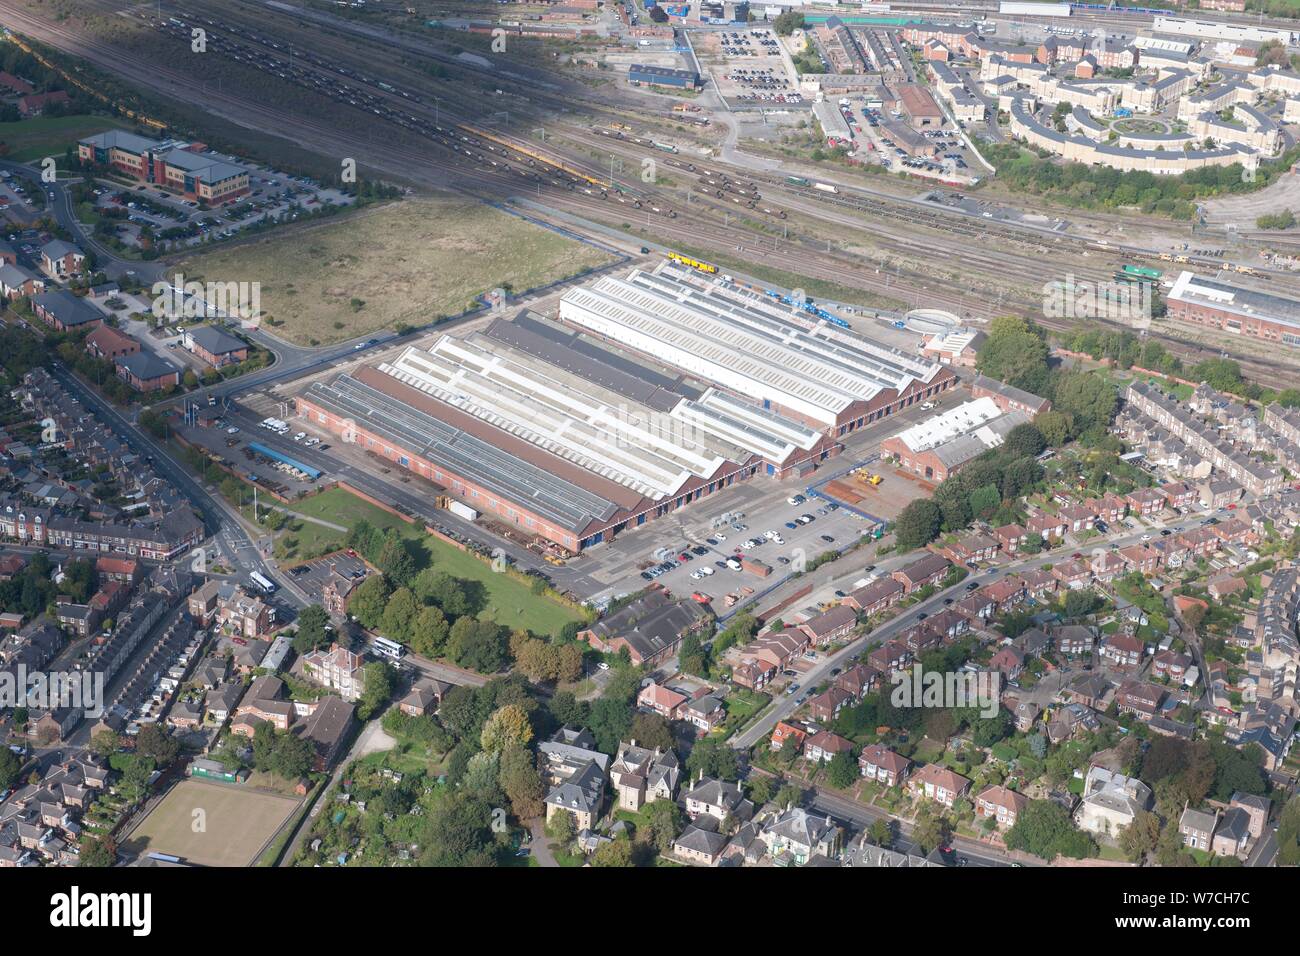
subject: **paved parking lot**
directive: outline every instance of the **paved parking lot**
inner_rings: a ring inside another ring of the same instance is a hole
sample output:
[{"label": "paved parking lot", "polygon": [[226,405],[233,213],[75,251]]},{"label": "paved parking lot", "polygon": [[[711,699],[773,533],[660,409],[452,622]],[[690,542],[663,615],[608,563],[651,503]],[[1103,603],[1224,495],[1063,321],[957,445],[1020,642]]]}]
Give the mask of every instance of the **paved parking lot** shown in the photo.
[{"label": "paved parking lot", "polygon": [[287,572],[312,603],[321,603],[322,589],[334,573],[359,581],[368,575],[369,569],[363,560],[346,552],[339,552],[290,567]]}]

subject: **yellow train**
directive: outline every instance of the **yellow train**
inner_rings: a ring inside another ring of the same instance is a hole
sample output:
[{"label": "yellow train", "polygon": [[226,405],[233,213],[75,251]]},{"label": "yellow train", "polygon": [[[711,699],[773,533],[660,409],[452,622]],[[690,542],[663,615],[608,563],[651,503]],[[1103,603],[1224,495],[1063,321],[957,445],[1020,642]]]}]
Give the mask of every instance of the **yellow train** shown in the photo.
[{"label": "yellow train", "polygon": [[716,274],[718,271],[718,267],[712,264],[700,261],[690,257],[674,252],[670,252],[666,255],[668,259],[687,267],[709,274]]}]

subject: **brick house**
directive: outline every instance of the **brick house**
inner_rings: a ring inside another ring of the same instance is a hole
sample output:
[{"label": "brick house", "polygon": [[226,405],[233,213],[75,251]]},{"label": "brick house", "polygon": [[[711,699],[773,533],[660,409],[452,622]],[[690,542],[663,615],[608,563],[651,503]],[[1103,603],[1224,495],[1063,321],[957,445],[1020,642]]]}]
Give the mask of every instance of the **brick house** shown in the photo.
[{"label": "brick house", "polygon": [[891,749],[879,744],[874,744],[864,748],[859,757],[859,765],[862,777],[876,781],[887,787],[896,787],[905,783],[911,771],[912,765],[911,761]]},{"label": "brick house", "polygon": [[911,774],[908,785],[912,791],[949,808],[969,791],[971,781],[965,777],[937,764],[928,764]]},{"label": "brick house", "polygon": [[111,360],[140,351],[141,345],[136,340],[109,325],[100,325],[87,336],[84,343],[87,352],[97,358]]},{"label": "brick house", "polygon": [[1028,797],[1002,786],[990,786],[979,794],[976,799],[976,816],[996,819],[998,826],[1002,828],[1009,828],[1015,824],[1018,816],[1029,804]]},{"label": "brick house", "polygon": [[812,644],[823,646],[848,636],[852,631],[857,621],[855,609],[841,604],[797,626],[809,639]]},{"label": "brick house", "polygon": [[944,578],[950,566],[950,562],[940,555],[930,554],[894,572],[891,576],[904,587],[905,593],[909,594],[931,584],[936,584]]}]

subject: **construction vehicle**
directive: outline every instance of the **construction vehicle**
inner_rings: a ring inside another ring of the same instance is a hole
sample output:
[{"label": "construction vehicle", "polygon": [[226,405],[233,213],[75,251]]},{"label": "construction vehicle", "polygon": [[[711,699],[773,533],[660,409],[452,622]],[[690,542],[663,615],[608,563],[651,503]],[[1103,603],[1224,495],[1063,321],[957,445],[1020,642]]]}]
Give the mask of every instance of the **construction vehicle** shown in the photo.
[{"label": "construction vehicle", "polygon": [[877,486],[883,481],[883,477],[880,475],[872,475],[869,480],[869,483],[873,486]]}]

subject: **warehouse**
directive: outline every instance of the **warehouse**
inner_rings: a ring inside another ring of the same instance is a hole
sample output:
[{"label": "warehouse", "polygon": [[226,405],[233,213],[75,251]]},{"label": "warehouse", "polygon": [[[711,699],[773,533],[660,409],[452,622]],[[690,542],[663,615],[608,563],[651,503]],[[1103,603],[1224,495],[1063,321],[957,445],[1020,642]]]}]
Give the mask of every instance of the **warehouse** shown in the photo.
[{"label": "warehouse", "polygon": [[1300,346],[1300,301],[1278,295],[1199,276],[1189,271],[1182,271],[1167,296],[1168,318],[1206,326],[1233,333],[1277,342],[1290,347]]},{"label": "warehouse", "polygon": [[664,262],[653,272],[635,270],[625,278],[605,276],[590,285],[569,291],[560,301],[560,319],[566,324],[646,356],[832,436],[842,435],[954,386],[956,375],[938,364],[877,343],[759,293],[720,278],[707,278]]},{"label": "warehouse", "polygon": [[821,460],[839,451],[838,443],[818,431],[714,389],[673,391],[661,375],[580,343],[566,342],[541,323],[524,317],[519,325],[498,320],[487,331],[462,338],[443,336],[427,350],[411,346],[393,360],[313,385],[297,399],[298,411],[307,420],[427,478],[477,510],[576,552],[760,472],[778,477],[809,472]]},{"label": "warehouse", "polygon": [[698,72],[691,70],[676,69],[640,64],[632,64],[629,68],[628,78],[631,83],[658,86],[663,86],[681,89],[695,89],[701,84]]},{"label": "warehouse", "polygon": [[883,441],[881,445],[882,456],[895,458],[902,467],[928,479],[943,481],[983,453],[1002,444],[1007,434],[1016,426],[1031,421],[1031,416],[1021,411],[1003,412],[991,397],[981,397],[919,423]]}]

